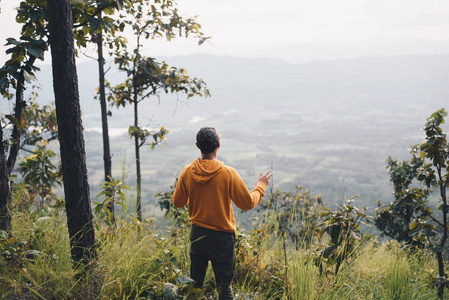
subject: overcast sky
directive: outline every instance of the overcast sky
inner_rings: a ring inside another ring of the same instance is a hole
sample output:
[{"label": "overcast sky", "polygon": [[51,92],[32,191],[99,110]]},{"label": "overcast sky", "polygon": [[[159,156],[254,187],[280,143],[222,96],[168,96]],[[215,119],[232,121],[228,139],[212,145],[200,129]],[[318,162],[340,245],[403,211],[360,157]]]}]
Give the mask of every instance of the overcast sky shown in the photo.
[{"label": "overcast sky", "polygon": [[[145,46],[148,56],[171,56],[183,54],[202,53],[258,58],[263,57],[276,58],[298,63],[319,59],[329,59],[352,58],[362,56],[382,56],[406,54],[420,54],[449,53],[449,1],[443,0],[289,0],[271,1],[263,0],[177,0],[180,13],[186,16],[197,16],[205,34],[212,37],[209,43],[200,46],[193,40],[181,40],[170,43],[163,41],[149,41]],[[8,36],[17,37],[19,28],[14,21],[15,12],[13,8],[19,6],[20,0],[1,0],[0,30],[0,40],[5,40]],[[0,64],[5,61],[5,47],[1,47]]]}]

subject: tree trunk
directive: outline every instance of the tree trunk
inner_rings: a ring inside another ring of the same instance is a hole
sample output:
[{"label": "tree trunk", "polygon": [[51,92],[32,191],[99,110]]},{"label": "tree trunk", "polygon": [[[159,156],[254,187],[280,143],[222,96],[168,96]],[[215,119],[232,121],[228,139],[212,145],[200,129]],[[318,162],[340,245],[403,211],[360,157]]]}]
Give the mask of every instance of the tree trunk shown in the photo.
[{"label": "tree trunk", "polygon": [[81,268],[83,272],[86,266],[96,258],[95,240],[89,188],[85,156],[85,149],[79,99],[78,82],[76,70],[71,7],[70,0],[47,0],[51,51],[53,72],[53,81],[60,146],[61,161],[69,237],[70,235],[71,253],[75,268]]},{"label": "tree trunk", "polygon": [[[13,142],[11,146],[9,155],[7,163],[7,169],[9,176],[14,168],[17,158],[20,147],[20,141],[22,129],[14,126],[11,137]],[[24,99],[24,86],[25,82],[23,69],[20,73],[16,91],[15,116],[15,117],[19,124],[22,124],[23,112],[23,107],[25,106]]]},{"label": "tree trunk", "polygon": [[[112,166],[110,150],[110,145],[108,129],[108,121],[107,106],[105,92],[105,78],[104,65],[105,61],[103,55],[103,40],[102,31],[96,36],[97,40],[98,56],[99,78],[99,87],[100,99],[101,111],[102,123],[103,145],[104,172],[104,177],[106,182],[110,182],[112,174]],[[115,216],[114,201],[112,200],[107,206],[110,213],[110,219],[109,217],[110,225],[115,225]],[[101,13],[100,16],[101,19]]]},{"label": "tree trunk", "polygon": [[[136,204],[137,208],[137,217],[140,222],[142,222],[142,218],[141,197],[141,176],[140,153],[140,146],[138,133],[135,133],[134,140],[135,138],[135,146],[136,168],[137,190]],[[137,130],[138,126],[138,106],[137,91],[135,87],[134,88],[134,125]]]},{"label": "tree trunk", "polygon": [[[9,153],[8,160],[5,159],[5,149],[3,143],[0,147],[0,155],[2,156],[0,159],[0,229],[10,233],[11,227],[11,200],[12,194],[10,180],[10,175],[14,168],[20,147],[20,139],[22,130],[14,125],[11,137],[12,143]],[[21,71],[19,77],[16,90],[15,117],[20,125],[22,121],[24,102],[24,98],[23,94],[25,81],[23,71]],[[30,59],[32,60],[31,64],[34,62],[35,58],[33,57]],[[0,128],[2,139],[4,134]]]},{"label": "tree trunk", "polygon": [[[10,212],[11,202],[11,196],[10,179],[9,174],[7,170],[7,166],[5,156],[5,150],[3,142],[0,142],[0,229],[10,233],[11,227],[11,216]],[[3,138],[3,131],[0,123],[0,133]]]},{"label": "tree trunk", "polygon": [[[448,186],[444,183],[445,181],[442,175],[441,170],[445,168],[440,164],[438,166],[438,173],[440,184],[440,194],[443,203],[442,207],[443,221],[443,236],[440,242],[439,247],[444,250],[446,246],[446,242],[448,238],[448,216],[447,205],[446,188]],[[437,253],[438,266],[439,270],[439,277],[446,278],[443,254],[443,251]],[[446,281],[438,287],[438,295],[440,299],[443,299],[446,285]]]}]

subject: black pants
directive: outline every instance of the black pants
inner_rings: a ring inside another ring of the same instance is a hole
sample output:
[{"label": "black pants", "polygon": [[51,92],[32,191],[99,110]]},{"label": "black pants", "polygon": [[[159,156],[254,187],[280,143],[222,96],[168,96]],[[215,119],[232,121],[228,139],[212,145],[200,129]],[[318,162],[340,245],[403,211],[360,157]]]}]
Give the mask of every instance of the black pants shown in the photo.
[{"label": "black pants", "polygon": [[192,224],[192,228],[190,236],[191,246],[190,250],[191,268],[191,278],[196,282],[195,287],[202,288],[209,261],[211,261],[213,270],[215,275],[216,284],[219,294],[219,299],[233,299],[231,284],[235,270],[235,233],[230,233],[208,229]]}]

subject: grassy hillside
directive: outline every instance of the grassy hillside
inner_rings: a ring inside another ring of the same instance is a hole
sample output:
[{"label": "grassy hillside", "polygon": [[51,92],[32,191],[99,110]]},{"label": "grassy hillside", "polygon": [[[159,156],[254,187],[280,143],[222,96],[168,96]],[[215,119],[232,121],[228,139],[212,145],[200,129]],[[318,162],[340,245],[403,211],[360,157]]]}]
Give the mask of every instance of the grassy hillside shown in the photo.
[{"label": "grassy hillside", "polygon": [[[51,209],[47,212],[35,210],[31,213],[20,213],[16,211],[13,216],[13,239],[0,235],[0,293],[3,299],[172,299],[175,293],[182,299],[215,299],[213,275],[211,269],[206,278],[204,293],[194,289],[188,277],[189,268],[188,247],[188,226],[177,227],[168,223],[162,228],[153,220],[140,223],[121,221],[113,232],[96,219],[96,231],[98,260],[86,277],[78,279],[71,267],[69,244],[65,221],[61,211]],[[322,275],[314,262],[315,253],[327,241],[314,236],[312,244],[303,244],[298,250],[282,238],[279,234],[275,215],[264,215],[267,220],[274,216],[270,222],[254,221],[252,230],[245,231],[239,230],[237,234],[237,267],[233,287],[237,299],[418,299],[437,299],[434,288],[430,284],[436,269],[432,254],[426,252],[407,250],[392,242],[379,244],[374,238],[359,248],[356,254],[344,264],[336,277],[329,268]],[[194,298],[183,298],[189,295]]]}]

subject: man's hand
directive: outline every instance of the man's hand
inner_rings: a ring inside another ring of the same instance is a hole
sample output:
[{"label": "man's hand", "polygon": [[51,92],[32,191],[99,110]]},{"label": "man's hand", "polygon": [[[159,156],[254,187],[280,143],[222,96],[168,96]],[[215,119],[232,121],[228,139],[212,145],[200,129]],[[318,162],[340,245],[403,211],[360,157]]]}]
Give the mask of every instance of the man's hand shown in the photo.
[{"label": "man's hand", "polygon": [[261,172],[258,178],[258,182],[262,182],[266,184],[267,185],[269,184],[270,180],[273,175],[273,173],[270,169],[264,176]]}]

